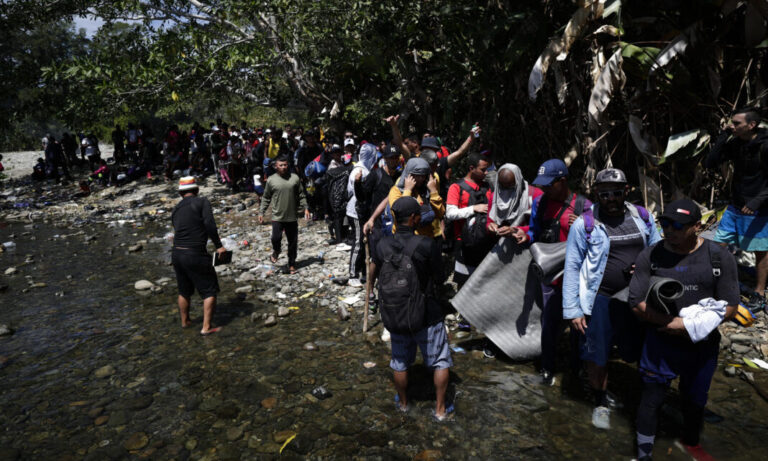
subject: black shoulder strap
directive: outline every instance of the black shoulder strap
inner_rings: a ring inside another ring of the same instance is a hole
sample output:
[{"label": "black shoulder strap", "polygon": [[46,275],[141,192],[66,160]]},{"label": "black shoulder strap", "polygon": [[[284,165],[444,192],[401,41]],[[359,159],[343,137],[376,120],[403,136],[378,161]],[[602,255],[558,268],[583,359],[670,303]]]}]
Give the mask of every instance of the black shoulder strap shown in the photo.
[{"label": "black shoulder strap", "polygon": [[[562,216],[568,208],[570,204],[570,202],[573,198],[575,195],[574,193],[563,205],[558,213],[554,219],[555,222],[559,222]],[[577,201],[578,203],[578,198]],[[582,206],[583,208],[583,203]]]},{"label": "black shoulder strap", "polygon": [[651,276],[655,275],[656,271],[658,270],[658,266],[657,262],[659,258],[659,248],[662,244],[663,241],[660,241],[653,245],[649,255],[650,269],[650,274]]},{"label": "black shoulder strap", "polygon": [[585,197],[579,194],[578,193],[574,206],[574,213],[576,216],[580,216],[584,211],[584,205],[586,201]]},{"label": "black shoulder strap", "polygon": [[712,270],[713,275],[716,281],[720,277],[721,273],[721,260],[719,248],[715,242],[708,240],[708,248]]},{"label": "black shoulder strap", "polygon": [[403,249],[403,254],[406,255],[412,259],[415,252],[421,240],[420,238],[417,237],[413,238],[405,245]]}]

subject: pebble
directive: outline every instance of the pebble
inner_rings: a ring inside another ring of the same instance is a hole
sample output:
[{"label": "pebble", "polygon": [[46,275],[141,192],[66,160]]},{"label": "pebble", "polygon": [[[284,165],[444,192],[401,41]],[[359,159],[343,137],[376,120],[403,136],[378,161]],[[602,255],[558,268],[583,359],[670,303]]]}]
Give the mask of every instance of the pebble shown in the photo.
[{"label": "pebble", "polygon": [[115,368],[111,365],[106,365],[94,371],[94,376],[97,378],[102,379],[100,378],[105,378],[112,375],[116,372]]},{"label": "pebble", "polygon": [[96,426],[100,426],[106,423],[109,419],[110,418],[109,415],[102,415],[104,416],[100,416],[95,419],[94,423]]},{"label": "pebble", "polygon": [[245,285],[247,286],[242,286],[235,289],[235,293],[240,294],[244,294],[253,292],[253,286],[249,285]]},{"label": "pebble", "polygon": [[733,334],[729,336],[729,338],[732,342],[746,344],[750,344],[756,342],[756,338],[750,335],[744,334]]},{"label": "pebble", "polygon": [[243,434],[243,428],[241,427],[230,427],[226,432],[226,437],[228,441],[233,441],[237,440],[241,438]]},{"label": "pebble", "polygon": [[278,308],[277,315],[279,317],[286,317],[290,315],[290,310],[285,306],[281,306]]},{"label": "pebble", "polygon": [[149,438],[144,432],[138,432],[131,435],[126,441],[123,445],[125,449],[130,451],[137,450],[144,448],[148,444]]},{"label": "pebble", "polygon": [[140,244],[136,244],[134,245],[133,245],[128,248],[128,252],[137,252],[142,250],[143,248],[144,247]]},{"label": "pebble", "polygon": [[135,282],[134,286],[135,290],[143,291],[144,290],[148,290],[155,286],[153,283],[147,280],[140,280],[136,282]]},{"label": "pebble", "polygon": [[372,368],[376,366],[376,363],[374,362],[368,361],[363,364],[363,366],[366,368]]},{"label": "pebble", "polygon": [[312,351],[317,349],[317,346],[312,342],[308,342],[303,345],[303,349],[308,351]]},{"label": "pebble", "polygon": [[297,435],[295,431],[289,430],[284,430],[278,432],[273,435],[273,440],[277,443],[283,443],[293,436]]},{"label": "pebble", "polygon": [[273,326],[277,324],[277,320],[275,316],[270,314],[264,322],[264,325],[268,327]]},{"label": "pebble", "polygon": [[273,409],[276,405],[278,400],[274,397],[269,397],[267,398],[262,400],[261,402],[261,406],[266,409]]},{"label": "pebble", "polygon": [[733,366],[727,366],[724,370],[724,374],[729,377],[734,377],[736,374],[736,368]]},{"label": "pebble", "polygon": [[14,330],[7,325],[3,324],[0,324],[0,336],[6,336],[14,334]]},{"label": "pebble", "polygon": [[17,268],[13,267],[9,267],[4,271],[4,275],[6,275],[7,276],[16,274],[18,272]]},{"label": "pebble", "polygon": [[349,320],[350,316],[350,314],[348,310],[343,305],[339,305],[337,312],[339,319],[343,321]]}]

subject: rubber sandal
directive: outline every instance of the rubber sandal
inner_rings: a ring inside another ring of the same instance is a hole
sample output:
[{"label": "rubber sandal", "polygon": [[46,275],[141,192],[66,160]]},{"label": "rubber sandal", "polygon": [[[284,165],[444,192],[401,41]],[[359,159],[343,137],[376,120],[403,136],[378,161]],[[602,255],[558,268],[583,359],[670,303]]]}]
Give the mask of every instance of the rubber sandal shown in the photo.
[{"label": "rubber sandal", "polygon": [[399,413],[405,414],[409,412],[410,410],[410,405],[406,405],[406,407],[404,410],[400,404],[400,401],[399,394],[395,394],[394,401],[396,409]]},{"label": "rubber sandal", "polygon": [[445,414],[442,416],[438,416],[435,411],[436,410],[432,409],[432,416],[434,421],[438,423],[442,423],[447,421],[454,412],[455,408],[454,409],[454,404],[451,404],[445,407]]},{"label": "rubber sandal", "polygon": [[200,334],[203,336],[206,336],[211,335],[220,331],[221,331],[222,328],[220,327],[214,327],[216,328],[212,328],[206,332],[202,332],[201,330]]},{"label": "rubber sandal", "polygon": [[279,259],[275,257],[274,254],[270,254],[270,257],[269,257],[272,264],[276,264],[278,260]]}]

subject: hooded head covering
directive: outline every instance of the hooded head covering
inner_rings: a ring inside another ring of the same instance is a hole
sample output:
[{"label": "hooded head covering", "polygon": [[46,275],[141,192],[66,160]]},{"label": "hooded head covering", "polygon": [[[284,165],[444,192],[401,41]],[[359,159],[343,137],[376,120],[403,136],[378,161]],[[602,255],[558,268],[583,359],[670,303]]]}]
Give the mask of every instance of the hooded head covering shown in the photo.
[{"label": "hooded head covering", "polygon": [[376,162],[377,158],[377,153],[374,144],[366,143],[360,148],[358,165],[362,166],[365,170],[364,175],[371,170],[374,166]]},{"label": "hooded head covering", "polygon": [[[494,193],[492,207],[489,211],[489,216],[495,223],[500,224],[506,221],[509,225],[514,226],[520,225],[528,216],[530,205],[530,201],[527,182],[524,179],[520,168],[516,165],[507,163],[500,168],[494,180]],[[499,181],[499,176],[506,170],[512,171],[515,177],[515,189],[506,189],[500,186]]]},{"label": "hooded head covering", "polygon": [[426,160],[416,157],[412,157],[407,162],[403,172],[398,181],[397,186],[401,191],[403,190],[405,185],[404,183],[406,178],[410,175],[422,175],[427,176],[432,172]]}]

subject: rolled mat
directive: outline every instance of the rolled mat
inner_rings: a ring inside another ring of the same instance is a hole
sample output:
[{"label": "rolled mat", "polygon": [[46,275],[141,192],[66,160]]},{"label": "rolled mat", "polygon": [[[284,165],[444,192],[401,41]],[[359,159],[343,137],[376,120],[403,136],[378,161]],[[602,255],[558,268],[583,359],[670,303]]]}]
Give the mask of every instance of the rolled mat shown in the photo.
[{"label": "rolled mat", "polygon": [[540,355],[541,349],[540,338],[541,334],[539,292],[540,294],[540,281],[531,266],[531,256],[527,245],[518,245],[512,238],[502,238],[476,269],[451,302],[458,312],[478,330],[482,332],[509,357],[515,359],[527,359]]},{"label": "rolled mat", "polygon": [[[683,296],[684,288],[682,283],[674,279],[662,277],[652,276],[649,283],[649,288],[642,300],[649,306],[661,312],[673,315],[677,315],[678,311],[673,302]],[[629,286],[614,295],[613,298],[624,302],[628,302]]]},{"label": "rolled mat", "polygon": [[533,269],[541,281],[548,284],[557,279],[563,275],[566,252],[567,242],[547,243],[535,242],[530,247],[530,252],[533,260],[531,264]]}]

